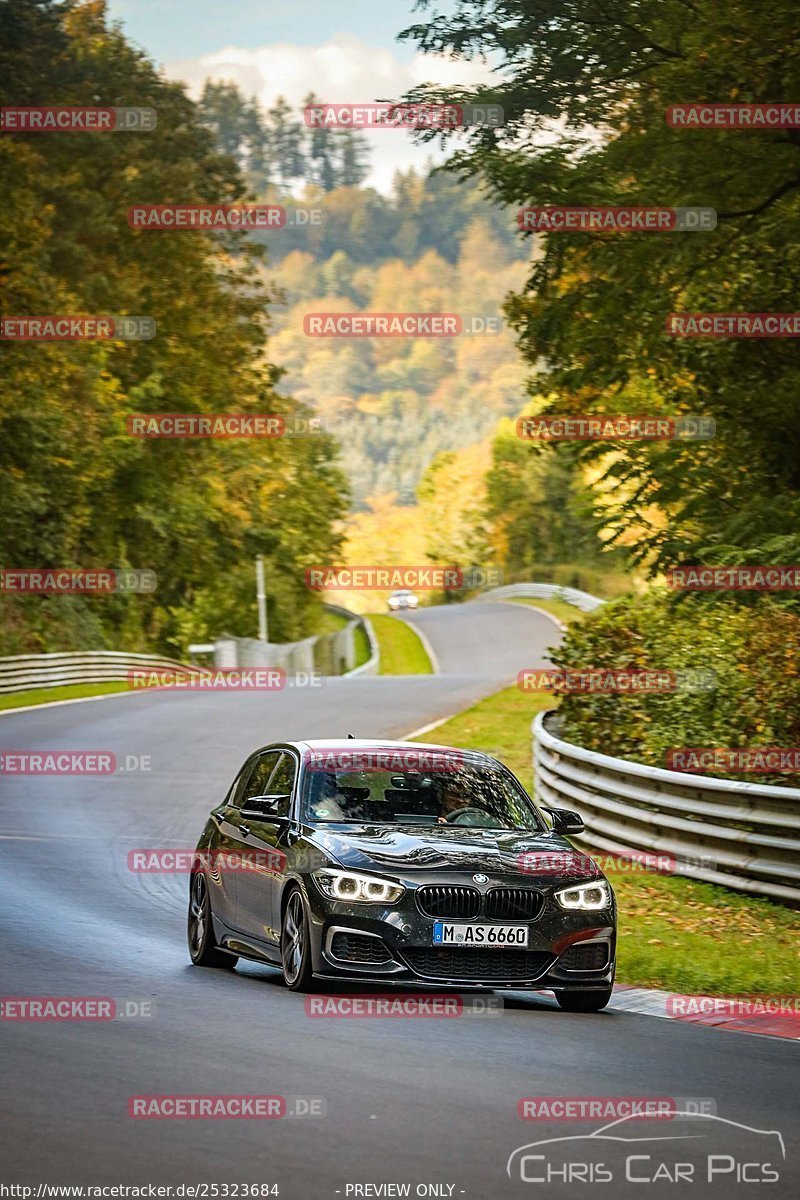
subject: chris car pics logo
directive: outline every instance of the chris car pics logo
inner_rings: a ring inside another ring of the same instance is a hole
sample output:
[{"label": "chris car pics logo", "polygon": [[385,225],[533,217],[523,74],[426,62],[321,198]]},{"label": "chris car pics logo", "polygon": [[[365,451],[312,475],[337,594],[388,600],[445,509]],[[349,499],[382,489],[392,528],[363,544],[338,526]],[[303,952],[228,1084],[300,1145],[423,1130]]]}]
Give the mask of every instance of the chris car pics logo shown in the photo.
[{"label": "chris car pics logo", "polygon": [[655,1115],[652,1123],[636,1114],[622,1117],[590,1133],[543,1139],[519,1147],[508,1157],[506,1170],[510,1178],[526,1184],[547,1184],[549,1194],[572,1195],[575,1184],[637,1184],[644,1187],[654,1184],[701,1184],[703,1197],[714,1196],[729,1200],[732,1185],[777,1183],[781,1180],[786,1158],[784,1139],[779,1131],[756,1129],[701,1110],[699,1106],[686,1105],[666,1122]]}]

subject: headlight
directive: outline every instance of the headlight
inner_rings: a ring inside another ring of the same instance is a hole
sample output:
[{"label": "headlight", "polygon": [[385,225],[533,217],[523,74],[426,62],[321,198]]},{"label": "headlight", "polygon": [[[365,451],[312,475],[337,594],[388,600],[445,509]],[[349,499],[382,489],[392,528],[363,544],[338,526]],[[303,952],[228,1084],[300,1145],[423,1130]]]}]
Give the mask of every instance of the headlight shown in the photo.
[{"label": "headlight", "polygon": [[565,909],[590,911],[601,910],[609,907],[611,903],[611,893],[608,884],[603,881],[581,884],[555,893],[558,903]]},{"label": "headlight", "polygon": [[375,877],[347,871],[326,868],[315,871],[312,876],[321,892],[330,899],[363,903],[391,903],[397,901],[405,891],[404,885]]}]

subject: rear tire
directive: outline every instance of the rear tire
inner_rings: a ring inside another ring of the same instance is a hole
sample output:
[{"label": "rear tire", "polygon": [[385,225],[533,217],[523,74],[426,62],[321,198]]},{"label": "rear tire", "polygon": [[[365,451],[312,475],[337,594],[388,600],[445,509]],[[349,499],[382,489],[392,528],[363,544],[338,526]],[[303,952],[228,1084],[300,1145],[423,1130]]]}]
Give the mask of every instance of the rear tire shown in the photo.
[{"label": "rear tire", "polygon": [[300,992],[308,992],[313,990],[313,978],[310,936],[306,907],[300,889],[296,887],[289,894],[282,922],[280,947],[284,981],[289,989]]},{"label": "rear tire", "polygon": [[609,1002],[612,995],[612,988],[591,990],[556,992],[556,999],[559,1006],[562,1010],[570,1012],[596,1012],[602,1010]]},{"label": "rear tire", "polygon": [[199,869],[190,878],[190,898],[187,930],[190,956],[193,964],[197,966],[232,970],[236,965],[239,957],[223,951],[217,947],[214,936],[208,885],[204,873]]}]

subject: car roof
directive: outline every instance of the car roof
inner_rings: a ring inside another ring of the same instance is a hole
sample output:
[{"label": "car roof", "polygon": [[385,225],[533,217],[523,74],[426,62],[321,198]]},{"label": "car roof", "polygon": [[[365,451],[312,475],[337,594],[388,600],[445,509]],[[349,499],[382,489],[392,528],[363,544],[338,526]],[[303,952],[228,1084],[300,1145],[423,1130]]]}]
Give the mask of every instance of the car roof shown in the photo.
[{"label": "car roof", "polygon": [[[483,752],[437,744],[384,739],[336,738],[338,739],[316,739],[304,741],[298,740],[273,744],[295,748],[304,760],[318,753],[382,753],[414,750],[425,751],[429,753],[443,752],[462,755],[466,761],[474,763],[493,764],[498,760]],[[262,747],[267,750],[273,747]]]}]

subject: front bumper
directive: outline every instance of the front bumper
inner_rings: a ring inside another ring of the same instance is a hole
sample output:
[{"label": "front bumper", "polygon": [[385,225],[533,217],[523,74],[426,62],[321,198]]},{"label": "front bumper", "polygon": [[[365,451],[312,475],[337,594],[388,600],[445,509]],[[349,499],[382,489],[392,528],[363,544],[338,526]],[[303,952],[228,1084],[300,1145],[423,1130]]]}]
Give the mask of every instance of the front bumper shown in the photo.
[{"label": "front bumper", "polygon": [[[530,887],[545,899],[540,913],[532,920],[441,917],[458,923],[525,924],[529,929],[527,949],[439,947],[432,944],[435,917],[421,913],[414,896],[418,886],[435,882],[435,886],[463,886],[463,876],[444,879],[439,875],[416,885],[406,884],[407,890],[396,906],[333,901],[321,895],[312,880],[307,881],[314,971],[319,977],[445,988],[582,990],[608,988],[614,980],[616,939],[616,915],[613,902],[607,910],[588,912],[562,909],[554,898],[555,887]],[[493,879],[481,891],[496,887],[520,887],[518,876],[512,880]]]}]

